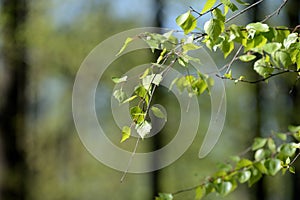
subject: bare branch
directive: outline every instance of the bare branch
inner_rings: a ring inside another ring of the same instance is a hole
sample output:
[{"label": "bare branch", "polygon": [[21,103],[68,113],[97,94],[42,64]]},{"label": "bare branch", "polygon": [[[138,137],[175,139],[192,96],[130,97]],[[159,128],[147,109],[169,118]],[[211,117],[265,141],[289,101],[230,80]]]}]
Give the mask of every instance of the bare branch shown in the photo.
[{"label": "bare branch", "polygon": [[265,22],[266,21],[275,15],[279,15],[281,10],[286,4],[288,1],[289,0],[283,0],[282,4],[273,12],[265,17],[265,19],[260,22]]},{"label": "bare branch", "polygon": [[265,0],[260,0],[256,2],[247,7],[231,17],[226,20],[225,23],[226,23],[236,18],[242,14],[249,10],[260,3],[264,1]]}]

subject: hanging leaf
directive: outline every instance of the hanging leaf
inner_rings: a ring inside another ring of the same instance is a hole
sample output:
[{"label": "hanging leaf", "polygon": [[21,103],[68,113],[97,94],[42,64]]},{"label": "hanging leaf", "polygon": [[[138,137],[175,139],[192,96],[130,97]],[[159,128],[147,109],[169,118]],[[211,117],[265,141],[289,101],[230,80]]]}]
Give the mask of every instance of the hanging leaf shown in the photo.
[{"label": "hanging leaf", "polygon": [[224,22],[221,21],[217,19],[211,19],[204,24],[204,29],[208,36],[213,40],[217,40],[218,36],[224,31],[225,25],[224,27]]},{"label": "hanging leaf", "polygon": [[117,56],[121,54],[125,49],[128,45],[129,43],[133,41],[133,38],[128,37],[125,41],[124,44],[120,50],[117,54]]},{"label": "hanging leaf", "polygon": [[202,14],[208,11],[213,7],[216,2],[216,0],[207,0],[201,12],[201,14]]},{"label": "hanging leaf", "polygon": [[267,170],[268,170],[268,174],[272,176],[274,176],[279,170],[280,172],[281,166],[281,161],[278,159],[272,158],[267,160],[266,160],[264,164]]},{"label": "hanging leaf", "polygon": [[162,112],[160,108],[153,106],[152,105],[151,109],[154,115],[159,118],[165,119],[166,122],[166,117],[164,113]]},{"label": "hanging leaf", "polygon": [[238,175],[238,181],[241,183],[245,183],[246,182],[250,179],[251,175],[251,171],[247,170],[245,171],[241,171]]},{"label": "hanging leaf", "polygon": [[148,91],[152,83],[153,84],[154,84],[158,86],[160,82],[161,82],[163,78],[161,74],[150,74],[152,75],[148,75],[142,79],[142,84]]},{"label": "hanging leaf", "polygon": [[239,59],[244,62],[249,62],[255,59],[257,57],[254,55],[241,55],[243,56],[239,56]]},{"label": "hanging leaf", "polygon": [[122,129],[122,138],[120,142],[121,142],[121,143],[125,141],[130,137],[131,133],[131,128],[127,126],[124,126]]},{"label": "hanging leaf", "polygon": [[206,192],[206,190],[204,186],[200,186],[198,187],[197,187],[195,191],[196,195],[195,196],[195,200],[201,200],[204,196]]},{"label": "hanging leaf", "polygon": [[234,12],[234,11],[238,10],[238,7],[229,0],[221,0],[221,4],[222,3],[226,6],[230,8],[230,10]]},{"label": "hanging leaf", "polygon": [[261,148],[266,144],[267,140],[266,138],[262,138],[258,137],[254,139],[254,143],[252,145],[252,149],[253,151],[258,149]]},{"label": "hanging leaf", "polygon": [[145,136],[149,134],[152,128],[151,124],[149,122],[145,121],[141,122],[141,123],[136,125],[135,129],[136,129],[138,134],[140,135],[143,140]]},{"label": "hanging leaf", "polygon": [[159,196],[154,198],[156,199],[154,200],[173,200],[173,198],[172,194],[166,193],[159,193]]},{"label": "hanging leaf", "polygon": [[195,29],[197,25],[197,21],[195,17],[192,15],[190,11],[189,11],[181,15],[179,15],[176,19],[176,21],[177,25],[181,27],[185,34],[187,34],[194,30]]},{"label": "hanging leaf", "polygon": [[122,82],[126,82],[127,80],[127,76],[125,76],[120,78],[116,77],[112,77],[112,81],[117,84]]}]

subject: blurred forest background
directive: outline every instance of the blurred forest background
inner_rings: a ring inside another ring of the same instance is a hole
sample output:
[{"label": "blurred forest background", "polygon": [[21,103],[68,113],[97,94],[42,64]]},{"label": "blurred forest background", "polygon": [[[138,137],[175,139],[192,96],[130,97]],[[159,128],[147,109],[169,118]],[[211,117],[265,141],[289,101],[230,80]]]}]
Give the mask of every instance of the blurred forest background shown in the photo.
[{"label": "blurred forest background", "polygon": [[[193,144],[183,156],[171,165],[159,171],[145,174],[128,174],[124,182],[120,183],[122,173],[109,168],[93,158],[81,143],[76,131],[72,117],[72,89],[75,76],[81,63],[91,50],[103,40],[116,33],[133,28],[155,26],[177,29],[175,21],[176,16],[184,12],[191,6],[200,11],[205,1],[193,0],[180,1],[176,0],[79,0],[0,0],[0,39],[0,200],[72,200],[79,199],[92,200],[113,199],[150,200],[159,191],[171,192],[195,185],[206,176],[213,173],[217,164],[230,156],[241,152],[248,147],[255,136],[267,136],[271,130],[286,131],[288,124],[300,124],[300,84],[295,85],[287,74],[270,80],[268,84],[263,83],[254,85],[226,82],[227,98],[227,117],[222,136],[213,151],[204,159],[198,159],[198,151],[210,118],[209,95],[199,97],[201,113],[201,120],[199,132]],[[296,162],[296,175],[279,175],[265,178],[251,189],[244,185],[224,199],[263,200],[278,200],[299,199],[300,181],[300,162]],[[135,52],[124,60],[116,61],[109,74],[103,79],[96,99],[97,111],[102,114],[102,119],[113,141],[119,143],[120,131],[113,122],[110,112],[110,96],[113,85],[109,77],[121,75],[133,66],[149,62],[154,59],[148,51]],[[277,18],[269,20],[270,25],[283,25],[293,28],[300,23],[299,0],[290,0]],[[241,25],[261,19],[279,6],[281,0],[267,0],[232,23]],[[159,145],[150,140],[139,145],[149,148],[157,148],[167,142],[172,136],[172,125],[168,125],[160,139]],[[234,67],[236,73],[245,73],[251,78],[257,77],[246,65],[239,64]],[[221,68],[227,61],[217,54],[212,54],[217,65]],[[157,100],[167,103],[173,99],[162,92]],[[179,199],[193,199],[194,193],[186,194],[177,197]],[[218,199],[222,198],[211,194],[204,199]],[[120,145],[126,149],[132,150],[130,143]],[[205,17],[198,25],[203,27]],[[170,104],[170,109],[176,109],[176,105]]]}]

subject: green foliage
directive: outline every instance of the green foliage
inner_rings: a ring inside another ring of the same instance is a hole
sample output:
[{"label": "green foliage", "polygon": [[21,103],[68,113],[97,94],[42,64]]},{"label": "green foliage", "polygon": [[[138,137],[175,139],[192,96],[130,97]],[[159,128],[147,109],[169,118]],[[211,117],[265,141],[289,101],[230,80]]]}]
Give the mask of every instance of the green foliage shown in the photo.
[{"label": "green foliage", "polygon": [[[189,52],[201,48],[204,44],[212,51],[220,51],[226,59],[232,55],[230,62],[222,68],[225,72],[220,78],[244,82],[254,83],[265,81],[269,78],[284,73],[300,73],[300,40],[299,33],[283,26],[272,27],[263,22],[253,22],[239,26],[235,24],[227,25],[229,21],[239,16],[242,12],[238,13],[230,18],[226,18],[229,8],[233,13],[239,8],[229,0],[221,0],[219,5],[215,5],[217,0],[207,0],[201,12],[192,9],[176,17],[176,23],[183,31],[186,37],[182,39],[175,37],[172,31],[163,34],[151,33],[146,33],[133,37],[142,39],[147,43],[152,51],[159,50],[160,54],[155,63],[140,75],[140,83],[136,87],[132,96],[128,98],[121,88],[114,92],[114,97],[121,103],[131,102],[130,114],[136,130],[142,139],[150,132],[152,126],[148,116],[150,109],[156,117],[166,119],[165,115],[158,107],[152,106],[152,98],[156,88],[160,86],[169,68],[173,67],[176,62],[186,71],[185,75],[175,78],[170,85],[170,89],[175,85],[180,92],[186,91],[190,97],[208,92],[213,85],[213,79],[199,71],[190,75],[191,62],[196,62],[200,63],[200,59],[190,56]],[[293,165],[299,154],[295,157],[296,152],[300,147],[300,143],[287,142],[287,137],[292,136],[300,142],[300,126],[289,126],[289,133],[276,133],[267,138],[255,138],[249,150],[253,155],[252,159],[235,156],[230,161],[220,165],[220,169],[214,175],[207,178],[197,186],[190,189],[195,191],[195,198],[199,200],[208,194],[214,192],[222,196],[226,196],[237,188],[238,184],[248,183],[249,188],[265,175],[274,176],[281,171],[295,173]],[[233,78],[231,66],[237,60],[249,63],[250,67],[263,78],[253,81],[249,81],[242,75],[238,78]],[[203,29],[197,28],[197,20],[207,13],[211,13],[211,18],[205,22]],[[160,193],[156,200],[169,200],[179,193]],[[121,141],[125,141],[130,135],[130,128],[126,125],[122,131],[122,137]],[[116,84],[126,84],[126,78],[112,78]],[[119,52],[120,54],[132,40],[128,38]],[[240,0],[235,1],[242,5],[250,5]],[[220,5],[224,8],[222,12]]]}]

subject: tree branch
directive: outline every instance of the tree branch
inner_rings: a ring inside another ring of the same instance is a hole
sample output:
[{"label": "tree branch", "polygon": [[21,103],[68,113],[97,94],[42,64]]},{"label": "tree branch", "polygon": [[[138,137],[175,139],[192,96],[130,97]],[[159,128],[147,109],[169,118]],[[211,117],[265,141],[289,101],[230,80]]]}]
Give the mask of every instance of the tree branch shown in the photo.
[{"label": "tree branch", "polygon": [[256,2],[247,7],[231,17],[226,20],[225,23],[226,23],[236,18],[240,15],[251,9],[253,7],[264,1],[265,0],[260,0]]},{"label": "tree branch", "polygon": [[283,0],[282,4],[273,12],[265,17],[265,19],[261,21],[262,23],[266,21],[275,15],[279,15],[279,14],[281,10],[286,4],[288,1],[289,0]]}]

